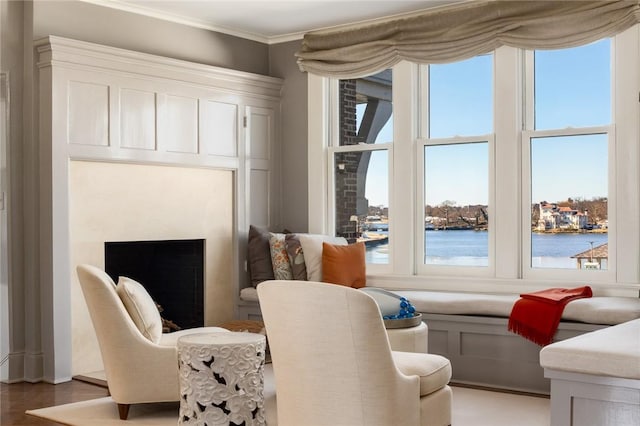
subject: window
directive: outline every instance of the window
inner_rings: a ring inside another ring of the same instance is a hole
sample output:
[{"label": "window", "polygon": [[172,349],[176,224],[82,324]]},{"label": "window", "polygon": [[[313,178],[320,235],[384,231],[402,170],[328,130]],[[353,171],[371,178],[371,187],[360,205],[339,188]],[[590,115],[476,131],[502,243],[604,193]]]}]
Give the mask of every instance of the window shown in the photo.
[{"label": "window", "polygon": [[424,141],[424,212],[424,229],[418,230],[424,237],[424,265],[489,267],[489,155],[491,151],[488,140],[493,128],[493,55],[484,55],[464,61],[428,67],[428,108],[427,131],[430,138]]},{"label": "window", "polygon": [[363,241],[366,246],[366,259],[369,264],[388,264],[389,208],[389,148],[393,139],[392,96],[392,71],[388,70],[372,76],[357,79],[339,80],[339,146],[333,149],[335,209],[335,223],[336,235],[343,236],[350,241]]},{"label": "window", "polygon": [[424,146],[425,180],[425,254],[424,263],[430,265],[488,266],[488,193],[489,151],[487,142],[466,143]]},{"label": "window", "polygon": [[611,39],[606,39],[588,45],[575,48],[534,52],[534,96],[535,130],[559,129],[569,127],[573,128],[607,125],[611,124]]},{"label": "window", "polygon": [[476,57],[463,61],[447,64],[430,65],[428,84],[429,88],[428,101],[428,133],[430,138],[448,138],[456,136],[468,136],[489,134],[493,132],[493,55],[489,54]]},{"label": "window", "polygon": [[525,149],[529,151],[530,183],[530,268],[606,270],[609,264],[608,241],[609,224],[608,215],[609,138],[611,121],[611,41],[607,39],[586,46],[552,51],[535,51],[533,57],[534,97],[529,106],[534,112],[533,132],[525,132]]},{"label": "window", "polygon": [[[385,91],[364,91],[359,79],[355,80],[352,133],[339,137],[340,97],[330,96],[344,80],[333,80],[309,75],[310,128],[309,149],[311,159],[321,158],[323,162],[310,161],[309,183],[316,196],[310,196],[310,230],[327,229],[353,239],[366,232],[385,234],[389,240],[369,249],[368,285],[462,291],[522,292],[522,285],[535,289],[545,284],[561,287],[583,282],[637,296],[631,284],[640,282],[640,238],[637,219],[640,213],[640,129],[637,125],[640,64],[640,25],[614,37],[575,48],[543,51],[528,51],[502,46],[491,54],[449,64],[422,65],[402,62],[383,73],[389,82]],[[366,111],[381,99],[387,99],[386,119],[371,120]],[[367,123],[380,130],[362,140]],[[351,161],[355,168],[350,177],[342,171]],[[357,190],[340,192],[348,187],[350,181]],[[350,206],[338,202],[352,199]]]}]

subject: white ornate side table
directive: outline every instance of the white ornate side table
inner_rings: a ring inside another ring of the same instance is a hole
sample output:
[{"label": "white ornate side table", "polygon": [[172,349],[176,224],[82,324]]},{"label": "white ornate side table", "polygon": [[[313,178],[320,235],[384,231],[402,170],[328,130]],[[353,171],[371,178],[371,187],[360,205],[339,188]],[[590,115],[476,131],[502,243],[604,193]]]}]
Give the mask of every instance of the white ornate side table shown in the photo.
[{"label": "white ornate side table", "polygon": [[263,386],[265,381],[263,376],[266,340],[262,334],[242,332],[219,332],[217,333],[200,333],[180,337],[177,344],[179,365],[180,403],[179,425],[196,425],[203,426],[225,425],[265,426]]}]

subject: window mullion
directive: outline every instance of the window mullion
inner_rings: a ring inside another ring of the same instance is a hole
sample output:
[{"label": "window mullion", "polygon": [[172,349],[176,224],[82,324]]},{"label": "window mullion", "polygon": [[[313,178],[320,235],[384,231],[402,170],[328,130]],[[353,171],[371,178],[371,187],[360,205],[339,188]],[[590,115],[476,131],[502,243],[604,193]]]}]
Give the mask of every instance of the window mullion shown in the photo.
[{"label": "window mullion", "polygon": [[407,161],[414,155],[414,146],[417,135],[417,119],[416,115],[417,95],[416,91],[418,70],[417,65],[406,62],[402,62],[394,67],[394,89],[393,93],[394,115],[394,145],[392,153],[392,159],[390,187],[390,234],[391,260],[394,274],[407,274],[411,275],[415,273],[415,258],[416,234],[414,230],[414,219],[416,192],[416,184],[415,165],[413,161]]},{"label": "window mullion", "polygon": [[308,104],[308,155],[307,159],[308,175],[308,194],[315,194],[308,197],[308,230],[313,233],[324,234],[329,232],[328,215],[328,204],[330,188],[327,184],[328,159],[326,154],[329,132],[330,112],[329,89],[329,79],[309,73],[307,86],[308,98],[317,100]]},{"label": "window mullion", "polygon": [[493,201],[490,205],[490,216],[496,218],[494,223],[495,249],[494,255],[495,275],[501,278],[520,278],[521,233],[520,206],[522,168],[520,162],[514,160],[520,158],[521,154],[520,146],[517,142],[520,135],[523,111],[522,104],[522,52],[518,49],[507,47],[496,49],[494,81],[495,86],[494,115],[494,123],[495,139],[493,192]]},{"label": "window mullion", "polygon": [[638,258],[640,258],[640,245],[638,241],[640,234],[640,223],[637,219],[640,215],[640,168],[638,164],[640,157],[638,116],[640,115],[640,106],[637,95],[640,91],[640,82],[638,78],[640,71],[640,29],[637,25],[615,37],[613,47],[614,54],[613,81],[613,120],[615,124],[613,132],[615,143],[611,144],[610,157],[614,162],[610,161],[610,171],[609,175],[611,198],[609,208],[609,216],[616,219],[614,223],[609,224],[614,227],[613,237],[609,245],[615,250],[616,272],[616,281],[620,283],[640,282],[640,271],[638,267]]}]

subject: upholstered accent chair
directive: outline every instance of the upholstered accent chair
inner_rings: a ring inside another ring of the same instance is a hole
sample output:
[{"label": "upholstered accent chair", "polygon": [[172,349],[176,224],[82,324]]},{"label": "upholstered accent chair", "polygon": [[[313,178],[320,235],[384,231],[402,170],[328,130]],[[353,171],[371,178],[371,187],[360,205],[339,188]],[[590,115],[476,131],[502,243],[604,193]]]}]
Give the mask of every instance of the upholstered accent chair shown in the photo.
[{"label": "upholstered accent chair", "polygon": [[122,420],[127,419],[130,404],[142,403],[179,401],[177,339],[184,335],[194,333],[228,331],[218,327],[201,327],[163,334],[161,321],[154,302],[144,288],[134,281],[123,278],[119,279],[118,290],[112,279],[101,269],[88,265],[81,265],[76,268],[79,279],[97,337],[103,361],[110,394],[118,406],[119,414]]},{"label": "upholstered accent chair", "polygon": [[349,425],[384,426],[392,424],[442,426],[451,424],[451,390],[448,385],[451,375],[451,366],[446,358],[434,354],[395,352],[391,350],[377,303],[366,293],[350,287],[326,283],[276,280],[262,282],[257,288],[274,368],[278,426],[305,425]]}]

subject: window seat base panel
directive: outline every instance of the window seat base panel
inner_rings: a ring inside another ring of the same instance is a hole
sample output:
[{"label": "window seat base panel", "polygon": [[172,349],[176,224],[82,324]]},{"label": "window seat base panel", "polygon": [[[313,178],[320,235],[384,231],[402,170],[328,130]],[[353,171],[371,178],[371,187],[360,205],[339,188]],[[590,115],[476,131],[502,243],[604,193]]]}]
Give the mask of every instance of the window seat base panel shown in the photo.
[{"label": "window seat base panel", "polygon": [[[452,381],[460,383],[472,384],[512,390],[545,394],[550,394],[550,385],[539,362],[539,354],[541,347],[507,330],[508,319],[498,317],[432,314],[421,313],[429,328],[429,352],[445,356],[450,360],[453,372]],[[567,322],[561,322],[554,340],[562,340],[606,327],[602,325]]]},{"label": "window seat base panel", "polygon": [[545,369],[545,376],[551,380],[551,425],[582,426],[621,425],[640,425],[640,380],[600,376],[547,369]]}]

